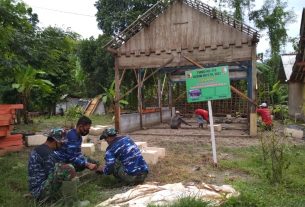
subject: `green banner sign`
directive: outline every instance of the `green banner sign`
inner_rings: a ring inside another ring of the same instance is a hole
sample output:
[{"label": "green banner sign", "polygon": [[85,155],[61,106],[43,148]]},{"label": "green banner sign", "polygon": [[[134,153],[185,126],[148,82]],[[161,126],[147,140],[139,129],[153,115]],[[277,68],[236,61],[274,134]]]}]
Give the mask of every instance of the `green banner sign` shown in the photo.
[{"label": "green banner sign", "polygon": [[230,83],[228,66],[220,66],[222,67],[217,67],[201,69],[193,70],[185,72],[186,78],[187,102],[199,102],[213,100],[227,99],[232,97],[231,96]]}]

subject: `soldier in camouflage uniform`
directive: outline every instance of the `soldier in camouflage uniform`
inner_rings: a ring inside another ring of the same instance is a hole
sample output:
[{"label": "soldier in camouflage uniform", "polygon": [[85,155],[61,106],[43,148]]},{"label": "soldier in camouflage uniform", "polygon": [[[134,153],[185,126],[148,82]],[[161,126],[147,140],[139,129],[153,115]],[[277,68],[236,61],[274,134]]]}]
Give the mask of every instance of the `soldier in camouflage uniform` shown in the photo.
[{"label": "soldier in camouflage uniform", "polygon": [[102,166],[97,169],[97,172],[103,174],[108,175],[113,174],[117,178],[127,184],[132,184],[130,185],[136,184],[143,183],[148,173],[148,166],[143,157],[138,147],[130,137],[126,136],[117,136],[117,133],[114,128],[106,128],[100,137],[101,141],[103,138],[108,144],[105,155],[105,167]]},{"label": "soldier in camouflage uniform", "polygon": [[97,168],[97,164],[98,162],[89,158],[84,156],[81,152],[82,136],[86,136],[89,132],[92,122],[88,117],[84,116],[80,117],[77,123],[76,128],[70,130],[67,134],[67,141],[62,145],[60,149],[55,151],[56,158],[61,161],[65,163],[72,163],[75,168],[77,172],[81,171],[87,168],[91,170],[95,170]]},{"label": "soldier in camouflage uniform", "polygon": [[55,158],[53,151],[59,148],[64,141],[66,133],[64,129],[59,128],[55,128],[49,133],[47,139],[45,143],[33,149],[30,155],[28,164],[29,186],[30,191],[33,197],[39,200],[47,200],[50,198],[54,198],[58,195],[60,187],[64,181],[69,181],[73,179],[76,175],[75,169],[72,165],[68,164],[58,163]]}]

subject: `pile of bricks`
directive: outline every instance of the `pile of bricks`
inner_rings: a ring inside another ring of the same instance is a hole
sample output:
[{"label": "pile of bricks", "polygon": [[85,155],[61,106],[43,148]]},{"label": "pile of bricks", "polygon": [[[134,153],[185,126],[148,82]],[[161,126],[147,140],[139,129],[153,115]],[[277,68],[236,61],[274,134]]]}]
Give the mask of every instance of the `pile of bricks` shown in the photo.
[{"label": "pile of bricks", "polygon": [[20,151],[23,147],[23,145],[22,134],[11,134],[11,132],[13,128],[14,121],[16,117],[16,110],[20,109],[24,109],[22,104],[0,104],[0,156],[1,156],[9,152]]}]

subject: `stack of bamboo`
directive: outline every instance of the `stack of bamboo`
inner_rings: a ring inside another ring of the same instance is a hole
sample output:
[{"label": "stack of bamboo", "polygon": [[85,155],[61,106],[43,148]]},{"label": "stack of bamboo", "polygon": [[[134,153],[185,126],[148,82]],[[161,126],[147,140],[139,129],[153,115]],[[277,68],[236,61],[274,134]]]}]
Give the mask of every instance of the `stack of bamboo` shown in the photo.
[{"label": "stack of bamboo", "polygon": [[16,110],[20,109],[24,109],[22,104],[0,104],[0,156],[5,154],[8,152],[18,151],[22,149],[23,145],[22,134],[11,134],[11,132],[13,128],[14,121],[16,117]]}]

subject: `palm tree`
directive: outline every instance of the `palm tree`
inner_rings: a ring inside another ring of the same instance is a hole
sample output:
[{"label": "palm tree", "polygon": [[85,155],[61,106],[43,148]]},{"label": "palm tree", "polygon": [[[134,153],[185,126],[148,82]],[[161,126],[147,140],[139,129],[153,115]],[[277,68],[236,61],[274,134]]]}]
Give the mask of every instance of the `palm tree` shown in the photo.
[{"label": "palm tree", "polygon": [[24,124],[28,124],[29,121],[28,116],[28,105],[30,98],[32,90],[35,88],[42,90],[44,92],[49,93],[53,90],[52,89],[53,84],[49,81],[38,77],[36,76],[45,74],[45,72],[38,70],[35,69],[30,66],[28,66],[22,69],[21,68],[15,69],[14,73],[15,83],[12,84],[12,88],[16,89],[18,92],[21,99],[21,101],[24,106],[23,112],[24,120]]}]

